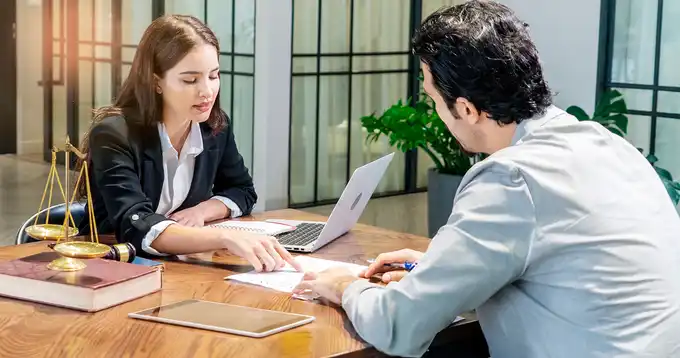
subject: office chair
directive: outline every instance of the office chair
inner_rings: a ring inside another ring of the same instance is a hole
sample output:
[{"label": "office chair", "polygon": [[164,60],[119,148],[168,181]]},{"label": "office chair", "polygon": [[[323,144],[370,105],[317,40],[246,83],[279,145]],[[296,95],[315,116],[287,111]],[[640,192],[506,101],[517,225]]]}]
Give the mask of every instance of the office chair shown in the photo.
[{"label": "office chair", "polygon": [[[38,217],[37,224],[45,224],[48,209],[47,208],[30,217],[20,228],[17,234],[15,243],[18,245],[20,244],[38,241],[28,235],[25,231],[26,228],[34,224],[37,215]],[[63,224],[65,216],[65,204],[61,203],[50,207],[49,220],[48,224]],[[71,214],[75,223],[77,228],[80,222],[87,214],[85,210],[85,203],[75,202],[70,205]]]}]

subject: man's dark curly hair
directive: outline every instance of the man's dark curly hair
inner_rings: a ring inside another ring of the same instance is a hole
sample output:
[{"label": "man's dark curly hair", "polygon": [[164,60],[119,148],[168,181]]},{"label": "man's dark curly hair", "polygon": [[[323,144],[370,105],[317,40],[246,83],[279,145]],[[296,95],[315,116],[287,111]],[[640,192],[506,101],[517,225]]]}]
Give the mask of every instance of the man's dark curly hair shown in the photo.
[{"label": "man's dark curly hair", "polygon": [[543,113],[552,102],[552,94],[543,76],[537,50],[528,33],[528,25],[518,19],[508,7],[492,1],[469,1],[463,4],[441,9],[427,17],[413,38],[413,51],[430,69],[435,87],[442,96],[448,107],[452,108],[457,98],[466,98],[480,111],[485,112],[500,124],[517,123]]}]

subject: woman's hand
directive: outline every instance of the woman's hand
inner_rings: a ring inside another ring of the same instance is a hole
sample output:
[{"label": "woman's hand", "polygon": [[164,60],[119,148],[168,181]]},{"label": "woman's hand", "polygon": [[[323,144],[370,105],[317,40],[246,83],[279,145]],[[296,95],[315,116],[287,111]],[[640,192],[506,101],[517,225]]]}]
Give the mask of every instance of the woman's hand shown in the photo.
[{"label": "woman's hand", "polygon": [[175,212],[169,216],[169,219],[173,220],[182,225],[192,227],[204,227],[205,223],[204,211],[198,206],[194,206],[180,211]]},{"label": "woman's hand", "polygon": [[372,264],[363,272],[359,275],[368,279],[373,275],[381,273],[381,280],[386,283],[400,280],[409,272],[399,268],[390,267],[389,264],[404,264],[405,262],[416,263],[424,254],[421,252],[410,249],[403,249],[396,251],[380,254]]},{"label": "woman's hand", "polygon": [[298,271],[302,271],[302,267],[297,263],[289,252],[281,246],[279,242],[274,237],[243,232],[233,232],[228,235],[226,249],[232,253],[247,260],[253,266],[257,272],[264,271],[272,271],[284,267],[286,262]]}]

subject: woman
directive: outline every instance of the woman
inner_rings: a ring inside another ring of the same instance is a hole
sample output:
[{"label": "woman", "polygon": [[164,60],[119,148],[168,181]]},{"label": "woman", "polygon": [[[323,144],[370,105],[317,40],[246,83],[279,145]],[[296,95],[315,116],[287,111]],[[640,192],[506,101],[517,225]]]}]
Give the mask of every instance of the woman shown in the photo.
[{"label": "woman", "polygon": [[[99,233],[115,233],[117,240],[131,242],[140,254],[163,255],[197,253],[225,249],[247,260],[258,270],[273,270],[289,262],[298,268],[291,256],[274,238],[203,226],[206,222],[249,214],[257,198],[251,177],[235,144],[232,124],[219,106],[219,45],[214,33],[196,18],[188,16],[167,15],[156,19],[146,30],[140,42],[129,74],[114,105],[96,110],[92,128],[84,142],[89,168],[93,208]],[[81,232],[90,233],[90,220],[82,220]]]}]

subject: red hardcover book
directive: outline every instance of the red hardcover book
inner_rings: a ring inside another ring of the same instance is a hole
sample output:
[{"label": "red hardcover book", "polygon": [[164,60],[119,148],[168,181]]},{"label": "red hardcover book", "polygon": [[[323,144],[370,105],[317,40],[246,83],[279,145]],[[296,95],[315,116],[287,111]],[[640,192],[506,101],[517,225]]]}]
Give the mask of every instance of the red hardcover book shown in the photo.
[{"label": "red hardcover book", "polygon": [[90,312],[95,312],[156,292],[162,288],[162,271],[156,267],[151,267],[120,262],[111,260],[95,259],[86,260],[87,267],[82,270],[73,272],[61,272],[48,269],[47,265],[59,256],[56,252],[48,251],[9,261],[0,262],[0,295],[8,297]]}]

